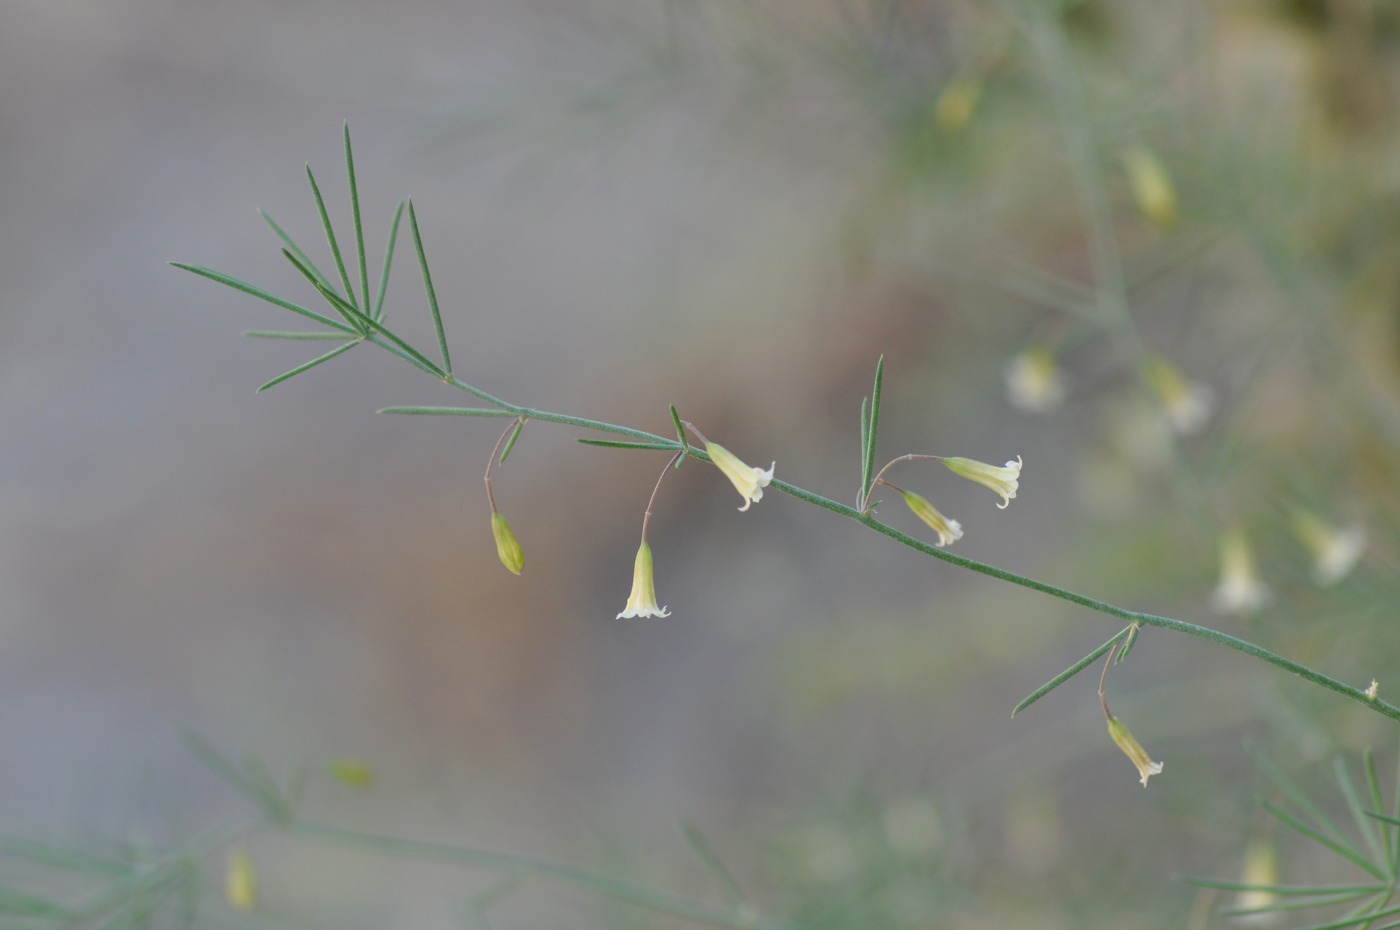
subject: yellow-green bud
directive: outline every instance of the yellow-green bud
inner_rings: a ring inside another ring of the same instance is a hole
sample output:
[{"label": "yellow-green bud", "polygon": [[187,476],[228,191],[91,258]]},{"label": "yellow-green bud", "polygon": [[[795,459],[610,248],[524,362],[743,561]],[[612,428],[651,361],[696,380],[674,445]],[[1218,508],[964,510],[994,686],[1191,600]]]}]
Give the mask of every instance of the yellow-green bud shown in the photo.
[{"label": "yellow-green bud", "polygon": [[962,537],[963,532],[959,522],[945,516],[923,497],[913,492],[901,491],[905,501],[912,512],[937,533],[938,537],[937,547],[942,547],[956,541]]},{"label": "yellow-green bud", "polygon": [[492,529],[501,563],[511,572],[518,575],[522,572],[525,562],[523,550],[505,518],[497,512],[492,513]]},{"label": "yellow-green bud", "polygon": [[249,856],[243,849],[233,852],[228,861],[225,879],[225,897],[230,906],[238,910],[250,910],[256,905],[258,896],[258,882]]},{"label": "yellow-green bud", "polygon": [[1169,174],[1163,164],[1151,150],[1138,145],[1125,151],[1122,157],[1132,194],[1140,210],[1147,219],[1160,228],[1170,229],[1176,226],[1180,220],[1176,190]]},{"label": "yellow-green bud", "polygon": [[1136,766],[1139,772],[1142,785],[1146,787],[1149,776],[1162,772],[1163,764],[1152,760],[1145,750],[1127,728],[1116,717],[1109,715],[1107,721],[1108,728],[1111,738]]}]

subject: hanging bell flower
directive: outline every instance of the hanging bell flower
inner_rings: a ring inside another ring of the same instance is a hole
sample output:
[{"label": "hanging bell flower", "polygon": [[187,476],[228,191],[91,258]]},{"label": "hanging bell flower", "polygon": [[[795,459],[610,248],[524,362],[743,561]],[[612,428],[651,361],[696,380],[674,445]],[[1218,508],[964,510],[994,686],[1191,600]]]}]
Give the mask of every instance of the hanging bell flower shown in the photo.
[{"label": "hanging bell flower", "polygon": [[669,608],[658,606],[654,584],[652,552],[648,542],[644,539],[639,548],[634,564],[634,575],[632,589],[624,610],[617,615],[617,619],[639,617],[669,617]]}]

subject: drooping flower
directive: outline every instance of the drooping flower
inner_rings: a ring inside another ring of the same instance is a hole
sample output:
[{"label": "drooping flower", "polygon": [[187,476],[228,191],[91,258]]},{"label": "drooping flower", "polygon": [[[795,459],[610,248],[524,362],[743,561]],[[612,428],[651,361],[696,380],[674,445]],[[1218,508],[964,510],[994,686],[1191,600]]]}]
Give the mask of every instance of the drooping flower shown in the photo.
[{"label": "drooping flower", "polygon": [[1163,769],[1163,763],[1152,761],[1144,749],[1123,723],[1110,714],[1107,719],[1109,733],[1112,739],[1134,764],[1139,772],[1142,785],[1146,788],[1149,776],[1160,773]]},{"label": "drooping flower", "polygon": [[1226,532],[1220,539],[1220,580],[1212,595],[1211,606],[1217,613],[1247,616],[1256,612],[1268,604],[1271,599],[1270,591],[1258,576],[1253,553],[1246,537],[1240,528],[1236,527]]},{"label": "drooping flower", "polygon": [[1185,436],[1196,432],[1205,425],[1214,411],[1215,403],[1215,393],[1205,385],[1189,381],[1169,362],[1159,357],[1154,357],[1147,362],[1145,374],[1146,379],[1158,398],[1168,421],[1177,434]]},{"label": "drooping flower", "polygon": [[616,618],[651,617],[665,617],[669,615],[668,608],[658,606],[654,585],[653,558],[649,543],[644,539],[639,548],[634,565],[634,578],[631,592],[624,611],[618,614]]},{"label": "drooping flower", "polygon": [[947,457],[942,460],[945,465],[956,474],[983,485],[1001,495],[1002,503],[998,504],[999,509],[1006,509],[1010,499],[1017,497],[1018,481],[1022,466],[1022,457],[1018,456],[1014,461],[1009,461],[1002,468],[978,461],[959,457]]},{"label": "drooping flower", "polygon": [[1004,373],[1008,399],[1013,407],[1025,413],[1043,413],[1059,405],[1063,400],[1067,392],[1065,380],[1053,354],[1046,346],[1036,345],[1028,348],[1013,358],[1007,365]]},{"label": "drooping flower", "polygon": [[225,898],[229,905],[238,910],[250,910],[255,907],[258,899],[258,883],[251,859],[246,851],[236,850],[229,856],[225,877]]},{"label": "drooping flower", "polygon": [[901,490],[901,494],[911,511],[938,534],[937,546],[941,547],[956,541],[962,537],[963,531],[958,521],[947,518],[923,497],[915,493]]},{"label": "drooping flower", "polygon": [[1123,152],[1122,158],[1133,197],[1139,209],[1148,220],[1160,228],[1169,229],[1178,224],[1180,218],[1176,191],[1171,178],[1163,164],[1151,150],[1143,146],[1135,146]]},{"label": "drooping flower", "polygon": [[744,505],[738,508],[742,511],[747,510],[752,503],[762,499],[764,488],[768,486],[772,478],[776,463],[772,464],[768,470],[750,466],[723,447],[716,443],[707,442],[706,451],[714,463],[732,483],[736,489],[744,499]]},{"label": "drooping flower", "polygon": [[1354,524],[1340,528],[1329,525],[1312,514],[1300,511],[1294,515],[1293,524],[1294,533],[1314,557],[1313,576],[1317,584],[1324,586],[1335,584],[1351,572],[1358,562],[1366,547],[1367,537],[1364,527]]},{"label": "drooping flower", "polygon": [[1279,882],[1277,854],[1272,844],[1262,840],[1254,840],[1247,847],[1244,855],[1241,882],[1243,886],[1235,900],[1234,909],[1241,912],[1252,911],[1256,913],[1241,913],[1235,918],[1237,922],[1249,922],[1257,924],[1272,923],[1279,913],[1265,910],[1274,906],[1278,900],[1278,893],[1272,888]]},{"label": "drooping flower", "polygon": [[498,512],[493,511],[491,521],[492,529],[501,563],[511,572],[518,575],[522,572],[525,561],[523,550],[505,518]]},{"label": "drooping flower", "polygon": [[976,111],[982,94],[982,82],[974,78],[958,78],[949,82],[938,95],[934,108],[934,119],[939,129],[949,133],[956,133],[965,128]]}]

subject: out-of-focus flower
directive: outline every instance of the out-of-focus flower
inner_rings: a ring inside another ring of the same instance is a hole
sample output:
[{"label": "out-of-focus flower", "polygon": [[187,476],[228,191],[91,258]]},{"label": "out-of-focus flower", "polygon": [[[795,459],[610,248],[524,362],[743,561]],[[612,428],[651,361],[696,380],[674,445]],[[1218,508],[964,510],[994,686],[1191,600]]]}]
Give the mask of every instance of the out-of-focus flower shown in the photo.
[{"label": "out-of-focus flower", "polygon": [[1176,190],[1169,174],[1154,152],[1143,146],[1135,146],[1123,152],[1122,158],[1133,197],[1139,209],[1148,220],[1160,228],[1169,229],[1177,225],[1180,219]]},{"label": "out-of-focus flower", "polygon": [[1379,684],[1377,679],[1373,678],[1365,692],[1366,695],[1369,700],[1374,701],[1378,700],[1379,688]]},{"label": "out-of-focus flower", "polygon": [[1047,347],[1036,345],[1028,348],[1013,358],[1007,365],[1005,371],[1005,382],[1009,401],[1015,409],[1028,413],[1042,413],[1059,405],[1067,394],[1065,380],[1053,354]]},{"label": "out-of-focus flower", "polygon": [[364,763],[346,759],[331,761],[327,767],[328,773],[338,781],[350,787],[363,790],[374,786],[375,776],[373,769]]},{"label": "out-of-focus flower", "polygon": [[1339,528],[1330,525],[1310,513],[1300,511],[1293,516],[1293,529],[1295,534],[1314,557],[1313,576],[1317,584],[1324,586],[1335,584],[1351,572],[1358,562],[1366,547],[1367,535],[1364,528],[1357,523]]},{"label": "out-of-focus flower", "polygon": [[1180,435],[1189,435],[1198,431],[1208,421],[1214,410],[1215,402],[1214,393],[1208,386],[1187,380],[1170,362],[1156,356],[1146,363],[1146,379],[1157,396],[1172,427]]},{"label": "out-of-focus flower", "polygon": [[946,84],[935,102],[934,118],[939,129],[949,133],[956,133],[965,128],[973,116],[980,101],[983,87],[982,81],[974,78],[957,78]]},{"label": "out-of-focus flower", "polygon": [[493,511],[491,519],[492,529],[501,563],[511,572],[518,575],[522,572],[525,561],[523,550],[505,518],[498,512]]},{"label": "out-of-focus flower", "polygon": [[739,510],[747,510],[752,503],[762,499],[764,488],[768,486],[772,478],[776,463],[766,470],[748,465],[719,444],[711,442],[706,444],[706,451],[714,463],[729,479],[745,501]]},{"label": "out-of-focus flower", "polygon": [[230,906],[239,910],[250,910],[256,905],[258,897],[258,884],[250,856],[244,850],[237,850],[231,854],[228,860],[225,878],[225,897]]},{"label": "out-of-focus flower", "polygon": [[1246,616],[1254,613],[1268,604],[1271,599],[1269,589],[1258,577],[1252,550],[1241,528],[1235,527],[1225,533],[1220,539],[1220,580],[1211,597],[1212,608],[1218,613]]},{"label": "out-of-focus flower", "polygon": [[1138,769],[1142,785],[1146,787],[1150,776],[1159,773],[1163,770],[1163,763],[1153,761],[1127,728],[1117,718],[1110,714],[1107,719],[1109,734],[1113,740]]},{"label": "out-of-focus flower", "polygon": [[901,494],[911,511],[938,534],[937,546],[942,547],[961,538],[963,531],[958,521],[947,518],[928,501],[918,494],[901,490]]},{"label": "out-of-focus flower", "polygon": [[943,837],[943,823],[937,807],[932,801],[921,797],[910,797],[892,803],[884,812],[881,821],[885,836],[892,846],[902,854],[913,857],[925,855],[937,848]]},{"label": "out-of-focus flower", "polygon": [[[1261,840],[1254,840],[1246,849],[1243,861],[1241,884],[1254,887],[1241,890],[1235,901],[1233,909],[1241,911],[1256,911],[1273,906],[1278,900],[1278,894],[1269,886],[1276,886],[1279,880],[1277,854],[1272,844]],[[1280,913],[1266,911],[1261,913],[1241,914],[1234,919],[1238,922],[1261,926],[1280,922]]]},{"label": "out-of-focus flower", "polygon": [[644,539],[639,548],[634,565],[634,578],[631,592],[624,611],[618,614],[616,618],[651,617],[665,617],[670,615],[668,608],[658,606],[654,585],[653,560],[649,544]]},{"label": "out-of-focus flower", "polygon": [[1019,455],[1016,460],[1007,462],[1003,467],[993,466],[979,461],[958,457],[945,457],[942,461],[954,473],[992,489],[1002,497],[1002,503],[998,504],[999,509],[1005,509],[1010,500],[1017,496],[1019,476],[1022,468],[1022,461]]}]

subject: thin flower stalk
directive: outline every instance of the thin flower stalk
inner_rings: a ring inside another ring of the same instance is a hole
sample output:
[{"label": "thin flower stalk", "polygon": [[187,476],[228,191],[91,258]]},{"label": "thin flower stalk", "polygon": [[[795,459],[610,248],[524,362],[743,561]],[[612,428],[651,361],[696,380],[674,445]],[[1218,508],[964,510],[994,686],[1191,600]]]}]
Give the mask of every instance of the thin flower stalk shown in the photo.
[{"label": "thin flower stalk", "polygon": [[526,419],[518,415],[501,435],[493,449],[486,468],[484,480],[491,513],[491,525],[498,556],[503,566],[516,575],[521,575],[525,562],[525,557],[521,546],[505,517],[499,513],[494,496],[491,473],[503,446],[509,437],[516,434]]},{"label": "thin flower stalk", "polygon": [[640,545],[634,561],[634,571],[632,587],[624,610],[617,615],[617,619],[640,617],[669,617],[669,608],[659,606],[654,586],[654,566],[652,552],[648,539],[649,528],[654,506],[662,481],[680,459],[682,452],[677,452],[668,462],[658,479],[648,503],[644,516]]},{"label": "thin flower stalk", "polygon": [[1163,769],[1163,763],[1154,761],[1124,724],[1110,712],[1106,698],[1105,683],[1108,670],[1112,665],[1121,645],[1121,640],[1110,649],[1101,676],[1098,693],[1103,711],[1105,715],[1110,736],[1113,741],[1133,763],[1139,772],[1141,784],[1146,787],[1150,776],[1161,773]]}]

